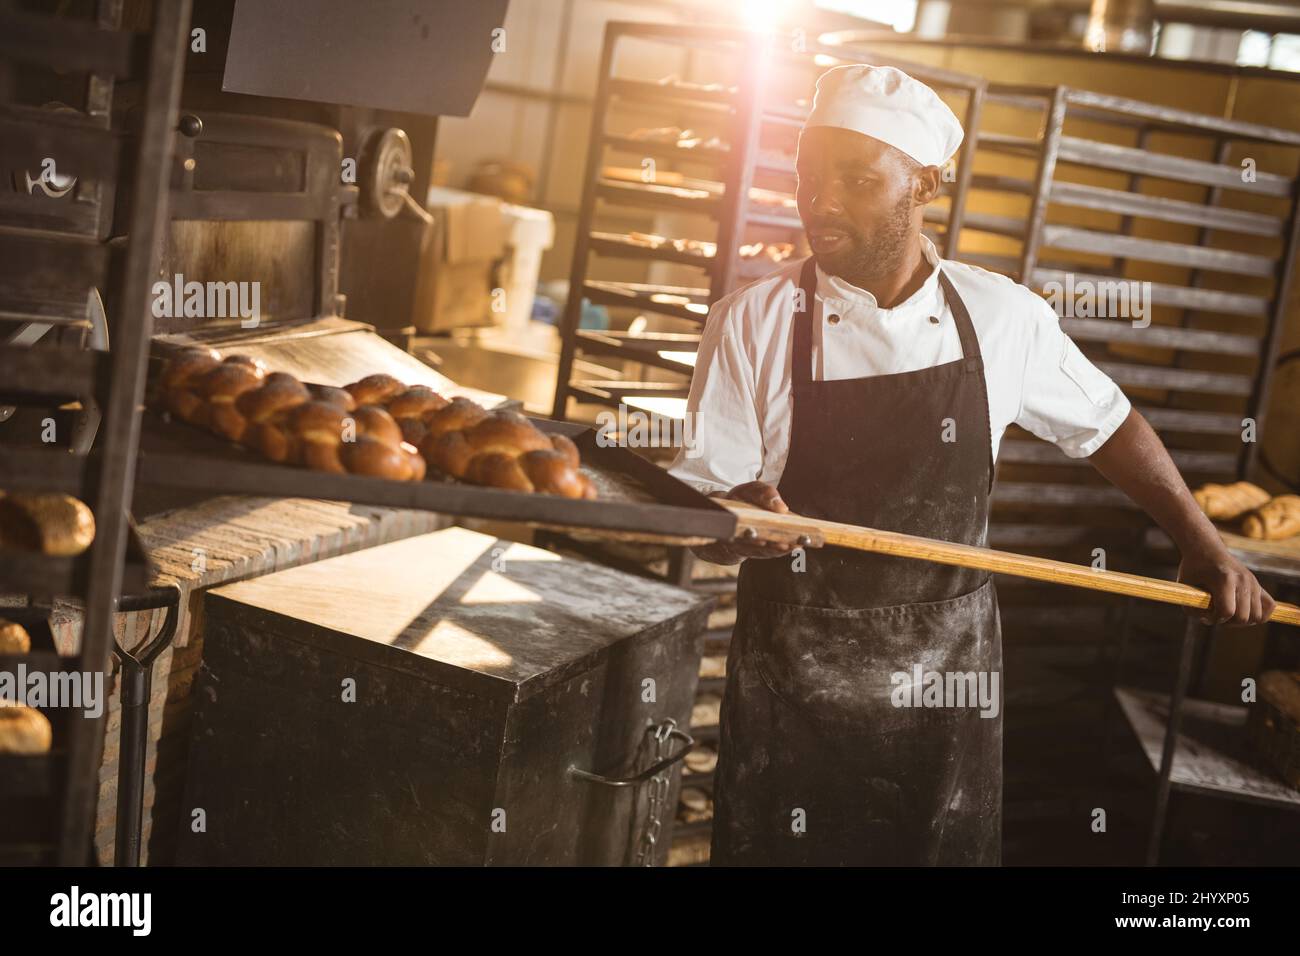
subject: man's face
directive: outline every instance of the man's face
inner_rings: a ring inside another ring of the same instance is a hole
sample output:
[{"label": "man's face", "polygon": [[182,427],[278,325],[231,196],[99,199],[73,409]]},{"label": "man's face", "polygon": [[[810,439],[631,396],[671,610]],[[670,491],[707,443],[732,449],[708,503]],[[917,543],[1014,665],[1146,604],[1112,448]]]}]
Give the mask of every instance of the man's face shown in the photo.
[{"label": "man's face", "polygon": [[814,257],[823,270],[851,281],[884,277],[899,269],[908,249],[915,246],[920,231],[922,206],[936,196],[940,180],[938,167],[922,167],[904,153],[876,139],[853,131],[828,127],[813,127],[801,133],[796,164],[798,176],[797,205]]}]

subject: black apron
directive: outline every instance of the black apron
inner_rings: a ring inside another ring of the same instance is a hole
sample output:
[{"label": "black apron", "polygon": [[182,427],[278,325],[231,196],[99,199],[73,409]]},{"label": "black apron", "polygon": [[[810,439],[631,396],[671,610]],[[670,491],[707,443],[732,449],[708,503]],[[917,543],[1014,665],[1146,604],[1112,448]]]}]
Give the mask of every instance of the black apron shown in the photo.
[{"label": "black apron", "polygon": [[[995,865],[1000,861],[1002,754],[1001,639],[995,592],[988,572],[826,546],[797,556],[745,560],[739,574],[737,620],[729,651],[715,792],[713,865]],[[941,269],[938,277],[961,335],[962,359],[922,370],[837,381],[812,381],[811,348],[816,272],[810,257],[801,273],[804,309],[794,313],[791,445],[779,492],[792,511],[805,515],[975,545],[984,545],[993,472],[987,393],[980,350],[968,310]],[[897,707],[896,673],[912,684],[917,664],[922,672],[983,674],[988,689],[995,672],[997,717],[981,717],[978,701],[963,707]],[[927,324],[917,334],[938,334]]]}]

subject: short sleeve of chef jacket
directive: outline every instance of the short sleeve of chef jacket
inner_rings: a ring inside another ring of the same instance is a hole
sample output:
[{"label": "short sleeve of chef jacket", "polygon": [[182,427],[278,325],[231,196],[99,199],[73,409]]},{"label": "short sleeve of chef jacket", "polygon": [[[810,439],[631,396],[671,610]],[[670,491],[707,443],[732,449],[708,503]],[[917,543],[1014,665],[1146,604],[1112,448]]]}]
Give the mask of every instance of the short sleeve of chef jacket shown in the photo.
[{"label": "short sleeve of chef jacket", "polygon": [[1020,408],[1014,422],[1040,438],[1055,443],[1068,457],[1079,458],[1091,455],[1104,444],[1129,414],[1132,405],[1117,385],[1088,359],[1061,328],[1057,315],[1045,300],[1021,286],[1022,315],[1027,341]]}]

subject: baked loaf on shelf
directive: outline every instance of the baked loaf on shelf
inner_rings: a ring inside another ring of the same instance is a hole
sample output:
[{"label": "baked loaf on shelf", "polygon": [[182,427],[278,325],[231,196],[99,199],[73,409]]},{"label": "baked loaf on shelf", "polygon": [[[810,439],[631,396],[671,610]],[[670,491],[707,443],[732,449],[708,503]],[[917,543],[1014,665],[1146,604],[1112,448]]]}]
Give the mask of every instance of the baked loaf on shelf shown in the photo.
[{"label": "baked loaf on shelf", "polygon": [[1282,495],[1273,498],[1253,512],[1245,517],[1242,524],[1243,532],[1248,537],[1266,540],[1280,540],[1300,534],[1300,495]]},{"label": "baked loaf on shelf", "polygon": [[17,655],[30,653],[31,648],[30,636],[22,625],[16,622],[0,618],[0,655]]},{"label": "baked loaf on shelf", "polygon": [[286,373],[269,373],[257,362],[241,355],[224,357],[211,349],[186,349],[171,358],[159,377],[158,403],[180,419],[240,443],[270,460],[338,474],[346,473],[408,481],[422,480],[431,467],[447,477],[491,487],[591,499],[596,497],[595,485],[581,472],[578,449],[566,436],[543,434],[526,417],[514,412],[490,412],[467,398],[448,399],[425,385],[409,385],[387,374],[374,374],[341,388],[304,384]]},{"label": "baked loaf on shelf", "polygon": [[49,752],[52,741],[52,728],[47,718],[36,709],[0,699],[0,753],[33,755]]},{"label": "baked loaf on shelf", "polygon": [[1271,497],[1268,492],[1249,482],[1241,481],[1228,485],[1208,483],[1192,493],[1202,510],[1210,519],[1225,521],[1233,520],[1265,504]]},{"label": "baked loaf on shelf", "polygon": [[0,548],[40,553],[60,557],[76,556],[85,551],[94,540],[95,522],[90,508],[78,499],[62,493],[8,493],[0,492]]}]

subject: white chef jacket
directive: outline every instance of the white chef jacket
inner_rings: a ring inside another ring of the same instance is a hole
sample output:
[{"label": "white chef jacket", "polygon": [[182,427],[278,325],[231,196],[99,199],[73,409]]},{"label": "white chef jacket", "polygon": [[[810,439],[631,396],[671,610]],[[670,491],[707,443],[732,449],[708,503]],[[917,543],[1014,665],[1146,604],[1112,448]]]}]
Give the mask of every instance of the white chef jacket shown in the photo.
[{"label": "white chef jacket", "polygon": [[[757,479],[777,485],[789,453],[792,416],[791,355],[793,348],[793,299],[803,262],[797,261],[728,295],[712,306],[703,332],[688,401],[687,437],[696,452],[683,448],[672,466],[672,474],[708,495]],[[1085,457],[1095,452],[1126,419],[1131,403],[1110,378],[1095,367],[1061,329],[1056,314],[1043,298],[1005,277],[965,263],[941,260],[932,242],[922,235],[923,254],[932,267],[941,265],[970,312],[983,357],[994,458],[1006,428],[1013,423],[1054,444],[1070,457]],[[813,380],[837,380],[913,371],[957,360],[963,354],[954,318],[940,286],[936,267],[915,293],[891,309],[878,308],[874,295],[818,268],[811,349]]]}]

